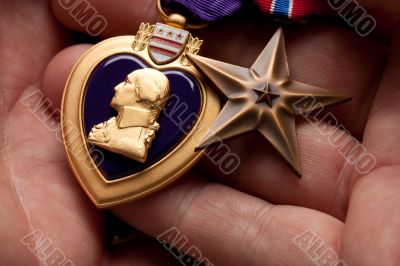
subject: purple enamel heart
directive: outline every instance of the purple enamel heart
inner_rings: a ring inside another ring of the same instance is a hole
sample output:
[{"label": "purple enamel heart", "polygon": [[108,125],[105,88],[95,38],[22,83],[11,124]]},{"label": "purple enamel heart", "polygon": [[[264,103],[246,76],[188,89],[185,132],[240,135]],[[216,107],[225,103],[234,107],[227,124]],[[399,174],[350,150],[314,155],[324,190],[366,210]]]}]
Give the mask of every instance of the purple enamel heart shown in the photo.
[{"label": "purple enamel heart", "polygon": [[[190,74],[181,70],[173,69],[161,71],[168,77],[171,88],[171,96],[164,110],[157,121],[160,125],[160,130],[156,133],[156,137],[151,146],[146,163],[142,164],[133,160],[106,150],[98,148],[104,155],[104,159],[98,167],[103,173],[105,178],[109,180],[116,180],[137,173],[151,166],[163,158],[179,144],[187,135],[196,123],[201,107],[202,101],[200,89],[199,85],[194,77]],[[122,54],[106,59],[94,69],[88,81],[84,99],[82,112],[84,116],[83,123],[86,137],[93,126],[105,121],[116,115],[116,111],[109,105],[114,95],[114,87],[125,79],[128,74],[135,70],[149,67],[143,61],[132,55]]]}]

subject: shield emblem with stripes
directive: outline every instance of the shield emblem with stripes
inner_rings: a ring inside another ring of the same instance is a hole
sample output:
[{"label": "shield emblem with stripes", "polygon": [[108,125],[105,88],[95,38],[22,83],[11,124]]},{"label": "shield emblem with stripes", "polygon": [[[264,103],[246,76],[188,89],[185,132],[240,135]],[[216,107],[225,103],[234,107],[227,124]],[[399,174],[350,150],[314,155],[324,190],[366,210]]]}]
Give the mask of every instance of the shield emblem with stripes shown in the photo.
[{"label": "shield emblem with stripes", "polygon": [[180,56],[184,49],[189,38],[189,32],[184,30],[179,29],[162,24],[156,24],[154,31],[149,42],[149,54],[151,58],[155,63],[160,64],[165,64],[175,60]]}]

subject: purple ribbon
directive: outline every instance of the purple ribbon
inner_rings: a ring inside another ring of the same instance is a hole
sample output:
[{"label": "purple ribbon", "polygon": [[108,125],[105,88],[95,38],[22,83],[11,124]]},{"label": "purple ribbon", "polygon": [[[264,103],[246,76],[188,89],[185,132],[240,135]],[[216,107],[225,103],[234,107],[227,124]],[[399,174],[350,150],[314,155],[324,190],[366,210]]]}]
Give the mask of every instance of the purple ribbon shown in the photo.
[{"label": "purple ribbon", "polygon": [[244,0],[164,0],[165,7],[172,7],[177,5],[185,8],[191,13],[194,18],[199,20],[203,22],[212,22],[233,14],[237,12],[242,9]]}]

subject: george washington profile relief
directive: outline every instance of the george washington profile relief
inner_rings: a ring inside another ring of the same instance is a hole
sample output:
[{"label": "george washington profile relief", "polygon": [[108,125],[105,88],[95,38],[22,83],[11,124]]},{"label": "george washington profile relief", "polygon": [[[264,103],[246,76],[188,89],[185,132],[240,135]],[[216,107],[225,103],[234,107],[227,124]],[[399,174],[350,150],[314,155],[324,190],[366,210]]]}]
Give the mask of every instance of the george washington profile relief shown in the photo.
[{"label": "george washington profile relief", "polygon": [[169,79],[159,71],[149,68],[134,71],[127,76],[126,80],[115,87],[115,94],[111,102],[111,106],[118,111],[118,115],[104,122],[93,127],[88,137],[89,142],[93,144],[143,163],[146,161],[148,152],[156,133],[160,126],[157,122],[159,116],[165,105],[170,93]]}]

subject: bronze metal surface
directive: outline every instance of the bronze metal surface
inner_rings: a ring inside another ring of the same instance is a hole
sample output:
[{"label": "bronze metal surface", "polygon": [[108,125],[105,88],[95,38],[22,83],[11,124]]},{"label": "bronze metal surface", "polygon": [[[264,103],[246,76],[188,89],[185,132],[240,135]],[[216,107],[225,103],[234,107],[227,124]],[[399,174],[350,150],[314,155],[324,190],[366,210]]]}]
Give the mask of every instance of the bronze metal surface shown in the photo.
[{"label": "bronze metal surface", "polygon": [[198,150],[227,139],[235,137],[248,132],[256,130],[274,147],[291,167],[300,178],[301,176],[301,167],[295,128],[295,115],[304,114],[325,107],[351,100],[351,98],[340,93],[291,80],[289,76],[289,72],[283,34],[283,30],[279,29],[272,38],[251,68],[241,67],[195,55],[189,55],[188,58],[197,69],[204,74],[227,99],[226,104],[206,135],[197,147]]}]

